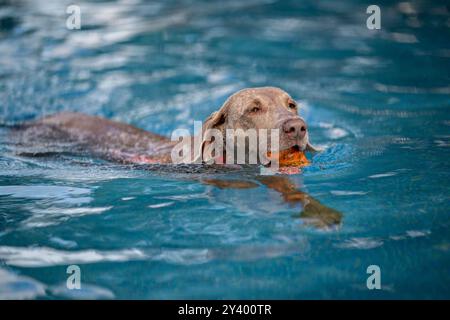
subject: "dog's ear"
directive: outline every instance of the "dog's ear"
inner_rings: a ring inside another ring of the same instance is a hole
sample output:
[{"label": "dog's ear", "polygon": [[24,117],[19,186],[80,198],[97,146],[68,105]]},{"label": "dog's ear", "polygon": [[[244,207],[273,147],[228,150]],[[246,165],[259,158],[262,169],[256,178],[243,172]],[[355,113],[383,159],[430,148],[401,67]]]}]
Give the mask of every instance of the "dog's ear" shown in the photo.
[{"label": "dog's ear", "polygon": [[199,162],[200,159],[205,162],[210,162],[211,160],[207,155],[205,160],[204,153],[205,145],[210,144],[211,142],[211,137],[208,133],[208,130],[214,129],[218,130],[224,134],[225,134],[225,128],[224,126],[227,120],[228,101],[226,101],[222,107],[217,111],[214,112],[206,118],[203,124],[202,129],[202,133],[201,142],[199,148],[199,150],[195,150],[196,154],[195,155],[195,161]]},{"label": "dog's ear", "polygon": [[226,119],[226,106],[224,106],[218,111],[216,111],[212,113],[209,117],[207,117],[203,125],[203,132],[204,132],[209,129],[217,129],[221,130],[221,126],[225,123]]}]

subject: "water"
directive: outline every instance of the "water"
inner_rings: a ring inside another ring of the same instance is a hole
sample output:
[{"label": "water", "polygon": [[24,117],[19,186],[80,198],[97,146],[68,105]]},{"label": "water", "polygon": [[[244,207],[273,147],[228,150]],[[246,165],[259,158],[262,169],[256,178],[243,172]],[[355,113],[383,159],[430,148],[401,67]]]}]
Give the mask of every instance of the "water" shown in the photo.
[{"label": "water", "polygon": [[[325,149],[302,174],[289,177],[305,192],[343,214],[341,228],[318,229],[307,225],[299,216],[302,207],[284,202],[279,194],[263,186],[253,189],[219,189],[178,173],[166,174],[121,166],[86,157],[69,156],[34,158],[18,157],[9,143],[5,126],[0,131],[0,298],[144,298],[450,298],[450,225],[449,208],[450,84],[450,14],[445,1],[397,3],[391,0],[382,4],[382,30],[367,30],[365,10],[370,3],[355,1],[252,1],[77,1],[82,11],[82,31],[65,29],[67,1],[29,1],[0,1],[0,122],[10,124],[63,110],[74,110],[119,120],[167,136],[176,128],[192,128],[193,121],[204,119],[233,92],[244,87],[267,85],[280,86],[303,104],[301,113],[309,124],[311,140]],[[66,268],[73,263],[81,267],[82,291],[66,289]],[[367,290],[368,265],[380,266],[382,290]]]}]

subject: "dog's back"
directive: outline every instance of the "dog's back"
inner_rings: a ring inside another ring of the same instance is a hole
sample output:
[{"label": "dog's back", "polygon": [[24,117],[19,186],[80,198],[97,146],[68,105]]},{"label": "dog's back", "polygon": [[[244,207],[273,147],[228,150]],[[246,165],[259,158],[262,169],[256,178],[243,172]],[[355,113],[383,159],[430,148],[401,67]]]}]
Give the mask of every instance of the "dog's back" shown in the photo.
[{"label": "dog's back", "polygon": [[64,112],[14,126],[10,132],[11,141],[29,154],[50,153],[64,152],[71,153],[85,153],[94,154],[106,159],[122,162],[163,162],[170,162],[170,152],[174,144],[165,137],[125,124],[99,117],[70,112]]}]

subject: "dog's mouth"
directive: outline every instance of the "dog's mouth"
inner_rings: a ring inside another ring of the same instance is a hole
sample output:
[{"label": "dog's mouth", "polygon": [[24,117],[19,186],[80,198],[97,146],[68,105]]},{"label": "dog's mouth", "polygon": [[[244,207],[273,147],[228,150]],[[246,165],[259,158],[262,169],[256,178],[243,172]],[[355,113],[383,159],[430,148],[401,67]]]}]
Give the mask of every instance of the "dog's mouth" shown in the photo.
[{"label": "dog's mouth", "polygon": [[287,151],[293,153],[303,151],[299,145],[298,144],[294,144],[296,145],[281,151]]},{"label": "dog's mouth", "polygon": [[278,152],[273,154],[269,151],[267,155],[269,160],[270,160],[269,165],[271,165],[275,157],[278,157],[278,161],[280,166],[285,167],[295,167],[304,166],[309,164],[309,162],[300,146],[296,144],[286,149],[284,149]]}]

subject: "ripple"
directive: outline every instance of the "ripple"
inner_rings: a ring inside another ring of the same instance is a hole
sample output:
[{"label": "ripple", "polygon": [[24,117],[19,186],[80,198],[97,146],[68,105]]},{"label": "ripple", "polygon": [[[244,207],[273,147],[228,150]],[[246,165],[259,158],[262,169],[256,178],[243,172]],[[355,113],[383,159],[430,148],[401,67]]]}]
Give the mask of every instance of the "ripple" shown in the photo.
[{"label": "ripple", "polygon": [[429,235],[432,232],[428,230],[408,230],[406,233],[409,237],[413,238],[422,237]]},{"label": "ripple", "polygon": [[345,130],[341,128],[332,128],[326,131],[328,132],[326,133],[329,138],[335,140],[340,139],[346,137],[349,133]]},{"label": "ripple", "polygon": [[0,259],[4,260],[6,264],[13,266],[24,267],[43,267],[61,265],[79,264],[105,262],[106,261],[121,261],[140,260],[146,258],[146,256],[141,250],[135,249],[127,249],[115,251],[81,250],[83,251],[64,251],[46,247],[22,247],[0,246]]},{"label": "ripple", "polygon": [[15,185],[10,185],[8,186],[0,186],[0,195],[5,195],[13,197],[22,198],[32,199],[53,198],[63,199],[64,198],[88,194],[92,191],[90,189],[73,187],[54,186],[34,185],[25,185],[21,186]]},{"label": "ripple", "polygon": [[67,240],[57,237],[51,237],[49,240],[53,243],[63,248],[68,249],[74,248],[78,246],[78,245],[75,241]]},{"label": "ripple", "polygon": [[4,300],[8,299],[16,300],[31,299],[39,297],[45,295],[46,289],[45,285],[31,278],[25,276],[21,276],[9,271],[4,269],[0,269],[0,300]]},{"label": "ripple", "polygon": [[62,265],[81,264],[88,264],[106,262],[143,261],[154,261],[177,265],[191,265],[204,264],[214,260],[249,261],[263,259],[268,259],[285,256],[296,255],[305,255],[309,250],[309,243],[305,240],[282,244],[258,245],[242,245],[209,249],[205,248],[199,249],[178,249],[158,248],[143,250],[134,248],[112,251],[102,251],[93,249],[76,251],[67,251],[59,250],[47,247],[22,247],[0,246],[0,258],[5,264],[17,267],[36,268]]},{"label": "ripple", "polygon": [[357,249],[366,250],[375,248],[379,247],[383,245],[383,241],[378,239],[368,238],[353,238],[336,245],[335,246],[339,248],[350,249]]},{"label": "ripple", "polygon": [[201,264],[208,262],[211,258],[210,251],[207,249],[184,249],[180,250],[163,250],[158,254],[154,255],[153,260],[163,261],[167,263],[186,265],[190,265]]},{"label": "ripple", "polygon": [[27,228],[42,227],[46,227],[52,225],[58,224],[71,218],[80,217],[88,215],[92,215],[101,214],[113,208],[113,206],[108,206],[104,207],[80,207],[70,208],[54,207],[42,209],[38,208],[31,207],[30,209],[32,216],[26,219],[22,223],[22,225]]},{"label": "ripple", "polygon": [[[437,147],[450,147],[450,138],[449,140],[436,139],[438,140],[434,140],[434,144],[435,143]],[[448,137],[446,138],[448,139]]]},{"label": "ripple", "polygon": [[386,38],[395,42],[401,43],[405,43],[410,44],[418,43],[419,41],[415,35],[413,34],[404,33],[392,32],[393,33],[388,33],[386,34]]},{"label": "ripple", "polygon": [[165,199],[183,202],[195,199],[207,198],[207,196],[203,193],[193,193],[189,194],[182,195],[164,196],[159,196],[154,198],[161,199]]},{"label": "ripple", "polygon": [[413,87],[402,86],[392,85],[387,85],[379,83],[378,83],[374,86],[377,91],[384,92],[394,93],[407,94],[450,94],[450,86],[444,87],[427,88]]},{"label": "ripple", "polygon": [[323,175],[342,174],[343,170],[351,167],[352,163],[352,157],[354,153],[353,147],[349,145],[345,144],[334,144],[329,146],[325,145],[317,145],[324,150],[313,157],[312,165],[304,168],[304,175]]},{"label": "ripple", "polygon": [[337,196],[345,196],[360,195],[364,195],[368,194],[368,192],[360,191],[354,191],[336,190],[331,190],[330,193]]},{"label": "ripple", "polygon": [[218,259],[222,259],[236,261],[253,261],[263,259],[269,259],[295,255],[299,257],[307,258],[311,248],[309,242],[306,240],[300,240],[302,241],[283,244],[259,245],[243,245],[234,247],[218,249],[214,251],[214,256]]},{"label": "ripple", "polygon": [[331,123],[322,121],[318,123],[318,126],[323,129],[325,129],[325,135],[330,139],[337,140],[335,139],[340,139],[349,135],[349,131],[343,128],[337,126]]},{"label": "ripple", "polygon": [[105,262],[116,262],[146,260],[153,261],[159,261],[171,264],[187,265],[198,264],[202,264],[208,262],[212,257],[208,249],[149,249],[144,251],[139,249],[127,249],[112,251],[102,251],[93,249],[76,251],[67,251],[59,250],[47,247],[22,247],[0,246],[0,259],[4,260],[7,265],[32,268],[54,266],[58,265],[85,264]]},{"label": "ripple", "polygon": [[150,205],[147,207],[154,209],[161,208],[173,205],[176,202],[164,202],[162,203]]},{"label": "ripple", "polygon": [[398,174],[397,172],[389,172],[385,173],[378,174],[372,175],[371,174],[368,178],[374,179],[387,177],[394,176]]},{"label": "ripple", "polygon": [[415,6],[415,3],[414,5],[410,2],[402,2],[397,5],[397,8],[401,13],[409,15],[417,14],[417,10]]},{"label": "ripple", "polygon": [[63,283],[57,286],[51,287],[50,290],[52,294],[66,299],[85,300],[85,299],[90,300],[95,300],[114,299],[115,297],[113,292],[105,288],[98,286],[81,282],[81,289],[68,289],[66,283]]},{"label": "ripple", "polygon": [[380,109],[368,107],[362,107],[349,105],[339,104],[334,105],[336,108],[349,113],[365,116],[380,117],[389,117],[408,118],[412,118],[422,116],[430,116],[436,114],[436,111],[432,110],[411,111],[407,110],[384,109]]}]

